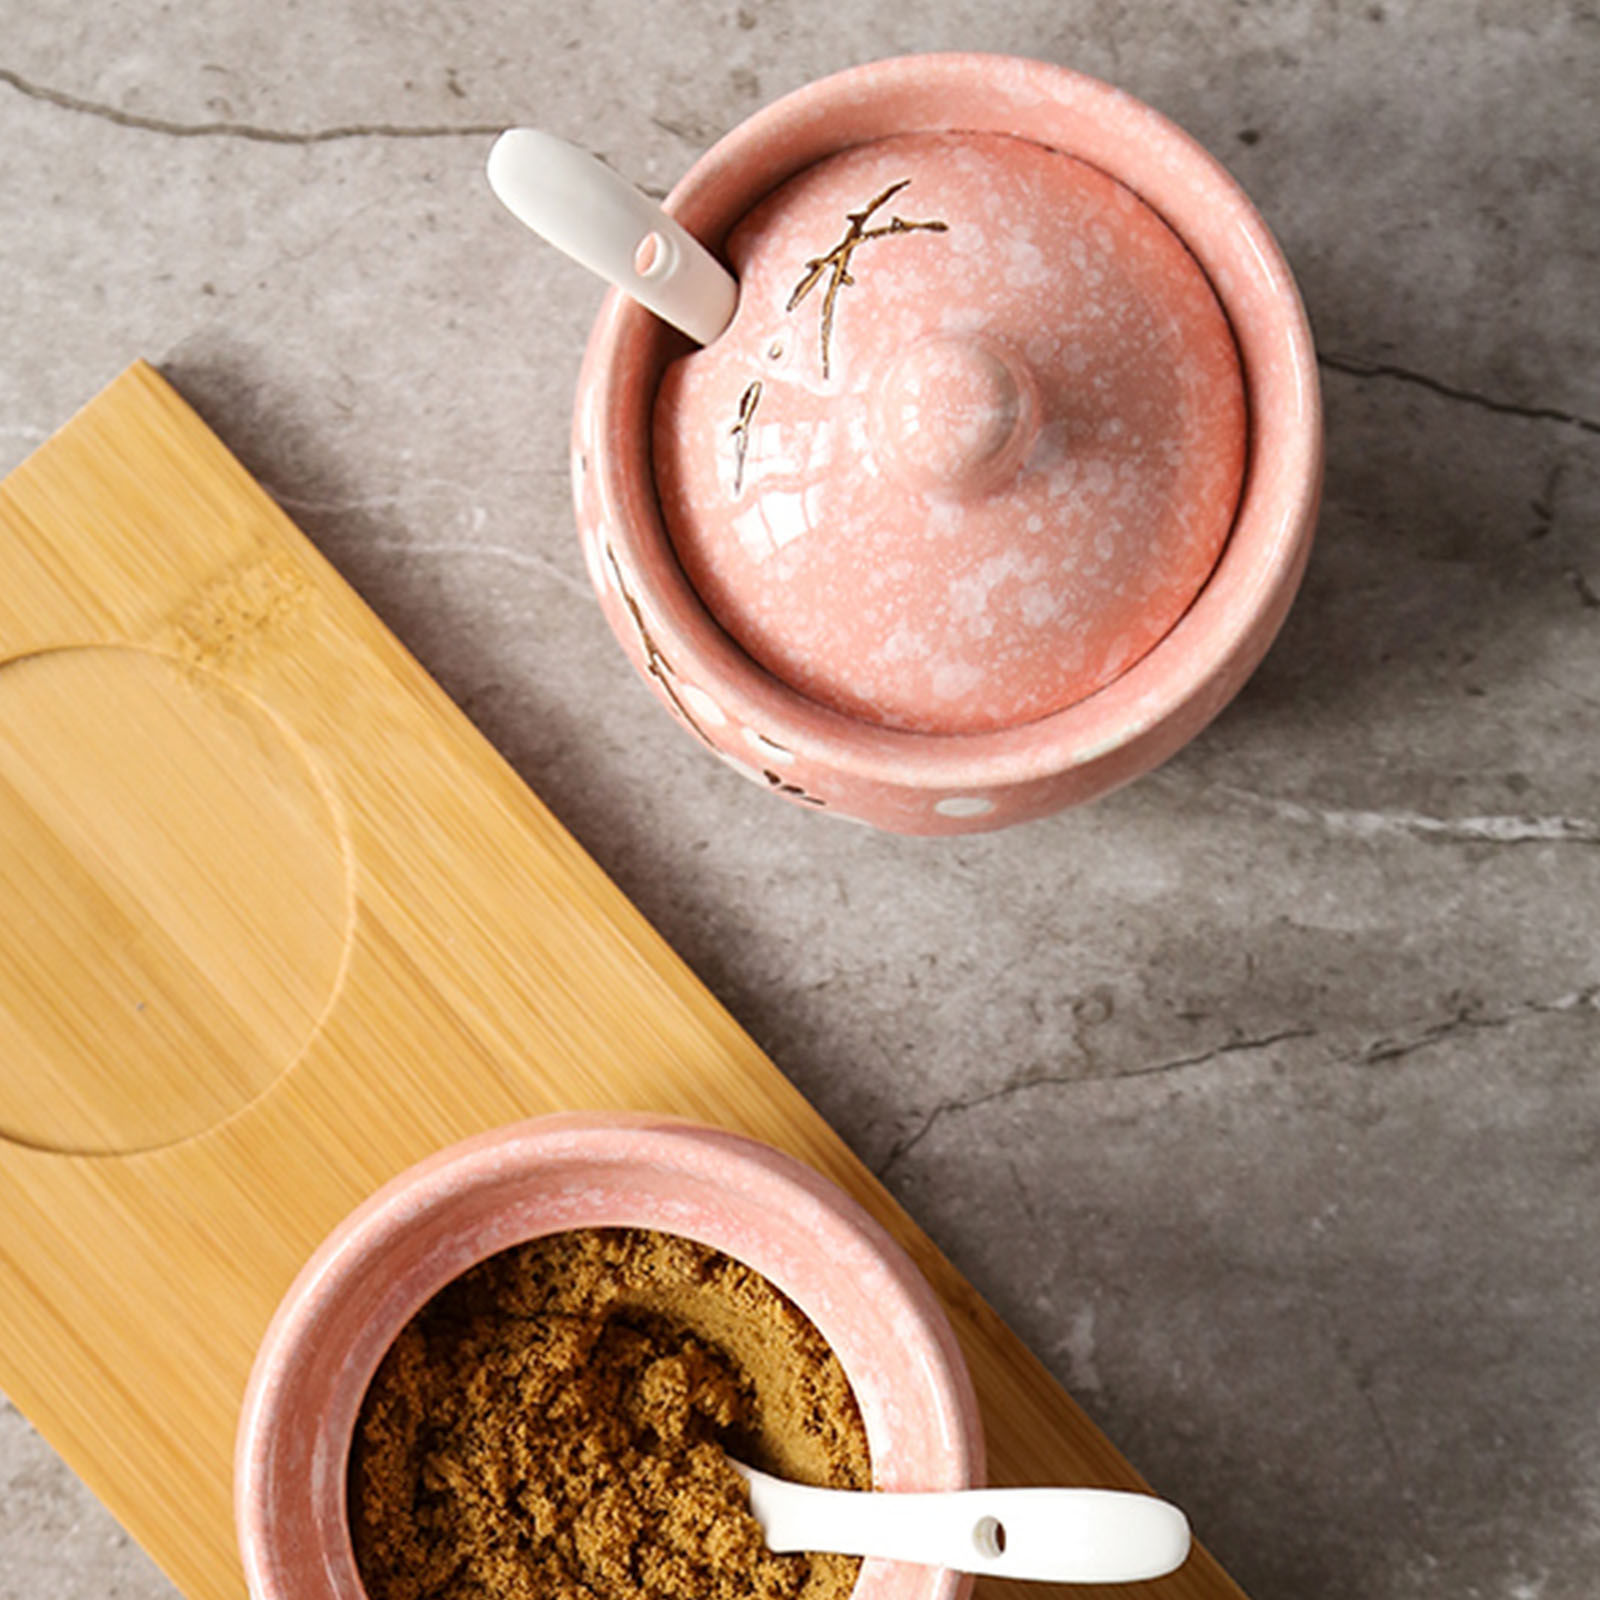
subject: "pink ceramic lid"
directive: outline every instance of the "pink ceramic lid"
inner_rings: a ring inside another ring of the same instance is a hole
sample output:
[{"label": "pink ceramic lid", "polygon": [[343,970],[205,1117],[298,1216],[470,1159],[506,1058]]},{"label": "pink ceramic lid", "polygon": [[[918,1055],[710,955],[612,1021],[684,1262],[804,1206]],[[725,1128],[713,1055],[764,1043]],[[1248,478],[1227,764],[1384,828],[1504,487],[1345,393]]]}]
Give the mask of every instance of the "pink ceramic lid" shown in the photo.
[{"label": "pink ceramic lid", "polygon": [[730,235],[727,254],[741,285],[735,320],[714,344],[672,364],[659,387],[654,422],[655,472],[665,521],[688,578],[725,630],[769,671],[815,701],[869,722],[933,733],[971,733],[1014,726],[1072,705],[1124,672],[1169,631],[1206,583],[1229,532],[1244,473],[1246,413],[1234,337],[1206,277],[1177,235],[1132,192],[1097,169],[1023,138],[956,133],[897,136],[849,149],[798,174],[760,204]]}]

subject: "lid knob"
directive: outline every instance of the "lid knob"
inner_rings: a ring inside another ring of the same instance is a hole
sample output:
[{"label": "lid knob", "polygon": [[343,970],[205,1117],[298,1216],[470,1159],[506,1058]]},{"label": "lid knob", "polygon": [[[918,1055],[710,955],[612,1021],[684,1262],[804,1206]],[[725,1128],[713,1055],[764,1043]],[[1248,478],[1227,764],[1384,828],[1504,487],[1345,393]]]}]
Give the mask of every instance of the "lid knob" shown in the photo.
[{"label": "lid knob", "polygon": [[981,336],[938,333],[918,339],[899,352],[876,379],[870,400],[869,423],[877,457],[897,479],[912,490],[968,501],[992,492],[1013,478],[1030,452],[1040,427],[1038,389],[1026,364],[1005,345]]}]

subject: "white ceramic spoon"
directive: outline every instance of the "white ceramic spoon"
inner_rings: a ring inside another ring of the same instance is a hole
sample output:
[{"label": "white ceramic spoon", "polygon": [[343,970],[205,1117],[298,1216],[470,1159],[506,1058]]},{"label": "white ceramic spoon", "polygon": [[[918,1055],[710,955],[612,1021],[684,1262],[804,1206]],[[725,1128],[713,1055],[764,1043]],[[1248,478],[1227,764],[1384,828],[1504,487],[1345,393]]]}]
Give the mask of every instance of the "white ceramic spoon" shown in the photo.
[{"label": "white ceramic spoon", "polygon": [[1148,1495],[1086,1488],[981,1489],[940,1493],[879,1493],[819,1489],[778,1479],[734,1462],[750,1486],[751,1508],[773,1552],[820,1551],[893,1559],[1006,1578],[1079,1583],[1124,1583],[1156,1578],[1177,1569],[1187,1557],[1191,1539],[1186,1518],[1176,1507]]},{"label": "white ceramic spoon", "polygon": [[731,321],[737,297],[737,282],[704,246],[653,202],[592,155],[540,129],[520,128],[501,133],[490,153],[486,174],[496,195],[520,221],[580,263],[604,278],[700,344],[710,344]]}]

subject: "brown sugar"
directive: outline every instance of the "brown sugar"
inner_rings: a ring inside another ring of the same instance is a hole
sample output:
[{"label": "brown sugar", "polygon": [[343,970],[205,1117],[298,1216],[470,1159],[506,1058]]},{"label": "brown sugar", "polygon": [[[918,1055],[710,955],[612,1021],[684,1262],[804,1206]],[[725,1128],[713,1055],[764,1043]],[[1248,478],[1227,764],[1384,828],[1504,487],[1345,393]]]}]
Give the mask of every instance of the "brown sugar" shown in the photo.
[{"label": "brown sugar", "polygon": [[766,1549],[730,1455],[788,1479],[842,1488],[871,1486],[865,1430],[839,1360],[800,1310],[760,1275],[725,1255],[677,1236],[632,1229],[591,1229],[531,1241],[483,1262],[444,1289],[403,1329],[372,1381],[357,1424],[349,1483],[350,1524],[358,1567],[370,1600],[846,1600],[860,1562],[832,1554],[774,1555]]}]

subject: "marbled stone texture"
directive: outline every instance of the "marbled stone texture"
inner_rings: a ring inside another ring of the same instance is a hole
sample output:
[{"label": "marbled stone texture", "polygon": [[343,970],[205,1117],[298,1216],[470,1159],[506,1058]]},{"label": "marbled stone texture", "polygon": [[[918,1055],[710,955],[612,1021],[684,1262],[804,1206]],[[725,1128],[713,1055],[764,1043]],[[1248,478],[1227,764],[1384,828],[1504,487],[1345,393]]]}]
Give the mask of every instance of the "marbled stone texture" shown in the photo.
[{"label": "marbled stone texture", "polygon": [[[414,3],[0,4],[0,468],[16,461],[136,355],[154,358],[590,849],[1198,1531],[1256,1600],[1590,1599],[1600,1547],[1600,516],[1600,12],[1590,0],[981,3]],[[1159,774],[1093,807],[1009,832],[940,845],[875,835],[780,805],[705,755],[637,684],[588,595],[567,497],[567,405],[598,286],[518,233],[480,177],[491,131],[534,121],[599,149],[638,182],[665,189],[705,143],[760,103],[817,75],[872,56],[946,46],[1033,53],[1113,79],[1182,123],[1233,168],[1275,228],[1303,284],[1323,352],[1330,453],[1326,509],[1306,588],[1265,667],[1214,727]],[[164,1581],[13,1411],[0,1413],[0,1598],[168,1595]]]}]

